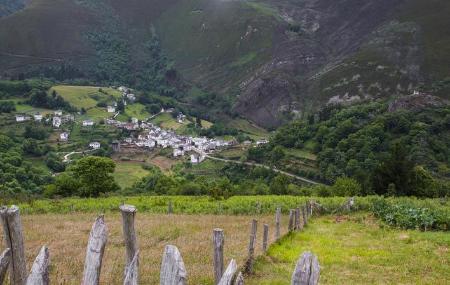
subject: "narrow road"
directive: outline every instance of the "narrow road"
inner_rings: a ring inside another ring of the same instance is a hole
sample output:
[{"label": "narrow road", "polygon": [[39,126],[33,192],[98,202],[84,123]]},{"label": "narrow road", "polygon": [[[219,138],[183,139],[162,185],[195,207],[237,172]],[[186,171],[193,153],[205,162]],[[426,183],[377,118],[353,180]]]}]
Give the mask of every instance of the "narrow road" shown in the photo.
[{"label": "narrow road", "polygon": [[271,170],[278,173],[288,176],[301,181],[315,185],[317,185],[322,184],[311,180],[285,171],[270,167],[269,166],[257,163],[245,162],[220,158],[204,154],[206,158],[212,159],[213,160],[232,163],[260,167]]}]

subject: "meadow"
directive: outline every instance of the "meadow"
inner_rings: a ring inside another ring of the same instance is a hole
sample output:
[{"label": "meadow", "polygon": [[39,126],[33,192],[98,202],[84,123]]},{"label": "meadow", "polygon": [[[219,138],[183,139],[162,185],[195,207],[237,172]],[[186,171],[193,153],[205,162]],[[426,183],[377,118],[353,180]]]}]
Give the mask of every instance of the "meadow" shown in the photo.
[{"label": "meadow", "polygon": [[[389,227],[367,211],[372,197],[356,199],[356,212],[344,214],[336,213],[319,216],[317,211],[303,230],[287,234],[288,209],[300,205],[311,198],[304,197],[276,196],[264,197],[233,197],[224,201],[215,201],[205,197],[114,197],[94,199],[68,199],[57,201],[42,200],[20,205],[22,216],[27,262],[29,267],[43,243],[50,249],[51,258],[50,279],[59,284],[78,284],[82,275],[86,244],[92,224],[98,214],[104,212],[109,235],[102,267],[101,284],[121,284],[125,258],[125,248],[123,242],[121,217],[117,206],[123,202],[136,205],[138,210],[135,221],[140,252],[140,284],[158,284],[160,265],[165,244],[177,245],[181,253],[188,273],[188,284],[213,285],[212,234],[213,228],[223,228],[225,236],[224,260],[227,264],[233,257],[241,268],[246,260],[251,219],[258,219],[255,272],[246,277],[246,285],[288,284],[297,259],[302,252],[309,250],[318,256],[321,267],[321,284],[410,284],[418,282],[422,284],[446,284],[450,277],[448,269],[450,265],[450,236],[447,232],[406,230]],[[274,209],[278,206],[282,207],[281,232],[284,236],[277,242],[274,236]],[[346,198],[320,198],[314,199],[334,211]],[[269,224],[269,248],[265,254],[262,250],[262,224]],[[416,200],[417,205],[448,208],[448,205],[441,205],[435,200]],[[173,204],[174,214],[166,214],[169,201]]]},{"label": "meadow", "polygon": [[270,247],[266,255],[260,257],[255,264],[255,274],[245,280],[248,285],[280,285],[289,284],[293,268],[301,252],[310,251],[317,255],[321,268],[320,284],[447,284],[450,279],[450,234],[441,232],[422,232],[414,230],[399,230],[385,227],[371,215],[363,214],[358,214],[347,216],[325,216],[311,219],[304,231],[292,233]]}]

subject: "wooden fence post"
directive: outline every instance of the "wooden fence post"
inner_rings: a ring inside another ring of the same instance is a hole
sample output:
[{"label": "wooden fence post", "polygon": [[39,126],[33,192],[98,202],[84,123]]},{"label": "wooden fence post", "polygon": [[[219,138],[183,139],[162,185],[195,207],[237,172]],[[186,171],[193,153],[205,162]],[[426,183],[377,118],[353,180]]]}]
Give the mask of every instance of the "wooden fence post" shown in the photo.
[{"label": "wooden fence post", "polygon": [[302,213],[304,226],[308,225],[307,224],[307,215],[305,209],[305,207],[300,208],[302,209]]},{"label": "wooden fence post", "polygon": [[26,285],[48,285],[49,283],[49,266],[50,262],[49,251],[47,247],[43,246],[40,251],[33,264],[30,274],[27,279]]},{"label": "wooden fence post", "polygon": [[269,226],[266,224],[264,224],[263,235],[263,242],[262,246],[263,252],[266,252],[268,245],[268,238]]},{"label": "wooden fence post", "polygon": [[182,259],[181,255],[177,247],[172,245],[166,245],[164,253],[161,267],[160,278],[160,285],[183,285],[187,284],[187,274],[184,263]]},{"label": "wooden fence post", "polygon": [[126,285],[138,285],[138,280],[139,274],[138,270],[139,256],[139,250],[136,250],[136,252],[131,262],[125,269],[125,275],[123,284]]},{"label": "wooden fence post", "polygon": [[99,285],[102,262],[104,251],[107,241],[108,234],[108,230],[106,225],[104,221],[104,216],[102,215],[97,218],[92,227],[90,234],[86,252],[86,257],[84,267],[83,279],[81,285]]},{"label": "wooden fence post", "polygon": [[237,265],[234,259],[232,259],[229,264],[223,275],[218,284],[219,285],[232,285],[233,278],[237,270]]},{"label": "wooden fence post", "polygon": [[254,255],[255,245],[256,241],[257,225],[257,220],[253,219],[252,221],[250,235],[248,250],[248,258],[246,263],[245,268],[246,273],[250,273],[253,271]]},{"label": "wooden fence post", "polygon": [[320,273],[320,267],[316,256],[310,252],[304,252],[297,262],[295,269],[292,275],[291,285],[317,285],[319,281]]},{"label": "wooden fence post", "polygon": [[223,263],[223,256],[224,238],[224,234],[222,229],[216,228],[213,232],[213,236],[214,256],[214,268],[215,284],[219,283],[222,277],[224,264]]},{"label": "wooden fence post", "polygon": [[289,232],[293,231],[294,227],[294,211],[295,210],[291,209],[289,211],[289,221],[288,228]]},{"label": "wooden fence post", "polygon": [[173,206],[172,201],[169,201],[168,206],[168,214],[172,214],[173,212]]},{"label": "wooden fence post", "polygon": [[275,222],[276,228],[275,237],[277,241],[280,237],[280,228],[281,212],[281,208],[277,207],[275,217]]},{"label": "wooden fence post", "polygon": [[295,211],[295,230],[300,230],[300,208],[296,208]]},{"label": "wooden fence post", "polygon": [[10,283],[13,285],[22,285],[26,283],[27,276],[26,265],[25,253],[22,228],[19,208],[14,205],[11,208],[3,207],[0,210],[0,215],[3,225],[5,239],[7,248],[10,248],[11,252],[11,258]]},{"label": "wooden fence post", "polygon": [[[125,271],[124,276],[126,275],[127,269],[130,265],[135,257],[138,250],[137,237],[136,237],[134,221],[135,220],[136,210],[135,206],[129,205],[120,205],[120,209],[122,217],[122,225],[124,241],[126,249],[126,254]],[[135,266],[139,267],[139,260],[137,260]],[[136,273],[138,275],[138,269]],[[134,277],[138,279],[138,276]]]},{"label": "wooden fence post", "polygon": [[242,272],[239,272],[236,278],[234,285],[244,285],[244,278]]},{"label": "wooden fence post", "polygon": [[11,250],[8,248],[4,250],[0,256],[0,284],[3,284],[3,282],[6,276],[7,270],[11,260]]}]

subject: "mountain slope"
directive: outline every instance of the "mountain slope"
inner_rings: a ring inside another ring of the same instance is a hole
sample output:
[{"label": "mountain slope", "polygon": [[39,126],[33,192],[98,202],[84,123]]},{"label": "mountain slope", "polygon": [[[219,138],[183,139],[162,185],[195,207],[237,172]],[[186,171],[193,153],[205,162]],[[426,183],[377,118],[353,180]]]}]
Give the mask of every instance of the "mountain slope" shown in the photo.
[{"label": "mountain slope", "polygon": [[[275,127],[291,118],[308,115],[328,102],[351,102],[408,93],[419,87],[445,98],[449,97],[450,35],[449,27],[450,2],[445,0],[306,0],[302,1],[286,0],[225,1],[220,0],[33,0],[20,11],[22,1],[16,0],[14,11],[0,0],[0,12],[8,9],[8,16],[0,14],[0,76],[15,76],[22,73],[53,75],[60,73],[62,65],[67,78],[88,78],[105,83],[143,86],[142,81],[149,81],[142,74],[162,77],[171,84],[182,79],[185,83],[176,93],[165,87],[160,92],[174,96],[203,112],[224,113],[235,113],[265,127]],[[167,58],[163,72],[156,75],[148,70],[149,63],[154,64],[154,49],[161,50],[156,60]],[[189,91],[190,86],[198,86],[203,92]],[[50,65],[54,73],[46,71]]]}]

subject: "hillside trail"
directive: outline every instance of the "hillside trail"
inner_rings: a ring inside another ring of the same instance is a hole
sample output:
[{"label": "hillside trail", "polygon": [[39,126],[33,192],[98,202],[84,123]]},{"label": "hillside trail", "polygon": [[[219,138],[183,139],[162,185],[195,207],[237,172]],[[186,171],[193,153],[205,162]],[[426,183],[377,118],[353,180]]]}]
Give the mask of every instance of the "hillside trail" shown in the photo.
[{"label": "hillside trail", "polygon": [[299,176],[279,169],[262,164],[249,162],[245,162],[239,161],[220,158],[208,155],[203,153],[205,157],[213,160],[225,162],[238,164],[252,166],[256,167],[260,167],[271,170],[278,173],[285,175],[304,182],[315,185],[320,185],[321,183],[316,182],[304,177]]}]

